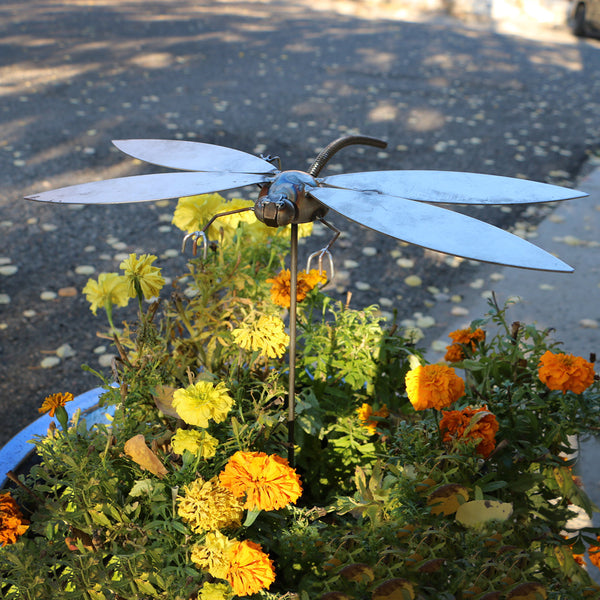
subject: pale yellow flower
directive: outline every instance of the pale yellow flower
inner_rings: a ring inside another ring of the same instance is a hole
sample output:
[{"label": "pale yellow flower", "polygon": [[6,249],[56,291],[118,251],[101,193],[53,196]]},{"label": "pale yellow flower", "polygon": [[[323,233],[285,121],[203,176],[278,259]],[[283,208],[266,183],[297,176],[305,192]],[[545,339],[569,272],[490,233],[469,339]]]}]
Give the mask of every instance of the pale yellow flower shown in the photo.
[{"label": "pale yellow flower", "polygon": [[192,547],[191,556],[191,560],[214,577],[221,579],[225,579],[229,573],[231,552],[238,541],[231,540],[218,531],[207,533],[207,534],[203,545],[197,544]]},{"label": "pale yellow flower", "polygon": [[186,388],[176,390],[173,395],[173,406],[177,413],[187,424],[207,428],[210,418],[217,423],[224,421],[233,404],[233,400],[228,393],[228,388],[220,381],[216,386],[210,382],[201,381]]},{"label": "pale yellow flower", "polygon": [[[225,212],[254,206],[253,202],[237,198],[227,202],[221,195],[214,193],[180,198],[172,219],[172,223],[182,230],[191,233],[200,230],[215,215]],[[239,223],[254,223],[256,219],[253,212],[251,210],[220,217],[209,228],[207,234],[208,238],[220,241],[222,233],[224,243],[230,242],[235,236]]]},{"label": "pale yellow flower", "polygon": [[128,283],[128,295],[133,298],[138,296],[138,288],[145,298],[149,299],[157,296],[166,282],[160,273],[162,269],[152,266],[157,257],[153,255],[145,254],[138,258],[133,252],[128,258],[121,262],[120,267],[123,271]]},{"label": "pale yellow flower", "polygon": [[83,290],[87,300],[91,304],[90,309],[95,315],[99,307],[106,308],[112,305],[122,306],[126,306],[129,300],[128,289],[128,283],[126,278],[116,273],[101,273],[97,281],[90,278]]},{"label": "pale yellow flower", "polygon": [[198,600],[231,600],[235,595],[230,585],[226,583],[213,583],[205,582],[199,592],[198,596]]},{"label": "pale yellow flower", "polygon": [[195,455],[200,454],[202,458],[206,459],[211,458],[215,455],[218,444],[218,440],[205,431],[177,429],[176,433],[171,440],[171,444],[174,452],[181,455],[187,450]]},{"label": "pale yellow flower", "polygon": [[242,349],[254,352],[257,351],[262,356],[269,358],[281,358],[285,353],[289,343],[289,336],[285,333],[283,321],[279,317],[266,315],[261,315],[257,321],[251,324],[244,325],[232,331],[235,342]]}]

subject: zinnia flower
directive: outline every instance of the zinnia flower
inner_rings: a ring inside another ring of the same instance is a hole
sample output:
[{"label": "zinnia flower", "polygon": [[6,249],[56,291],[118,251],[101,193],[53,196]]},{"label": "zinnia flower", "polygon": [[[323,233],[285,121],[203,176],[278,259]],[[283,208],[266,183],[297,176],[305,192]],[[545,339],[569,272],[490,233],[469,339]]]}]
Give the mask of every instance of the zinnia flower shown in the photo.
[{"label": "zinnia flower", "polygon": [[179,516],[190,525],[191,529],[197,533],[240,526],[243,513],[243,508],[241,503],[230,491],[220,484],[217,478],[213,477],[209,482],[199,478],[184,487],[184,496],[177,499]]},{"label": "zinnia flower", "polygon": [[476,447],[476,452],[485,458],[489,456],[495,447],[495,435],[499,429],[499,425],[495,416],[485,406],[475,409],[468,407],[462,410],[450,411],[443,411],[443,416],[439,425],[440,431],[443,435],[443,441],[448,444],[454,441],[478,440]]},{"label": "zinnia flower", "polygon": [[226,583],[213,583],[205,582],[199,592],[198,596],[198,600],[231,600],[235,594],[234,593],[230,585]]},{"label": "zinnia flower", "polygon": [[457,376],[453,368],[440,364],[419,366],[406,374],[406,389],[408,397],[416,410],[421,410],[429,408],[435,408],[439,410],[450,405],[464,395],[465,387],[464,381]]},{"label": "zinnia flower", "polygon": [[226,578],[238,596],[245,596],[253,594],[264,588],[268,589],[275,578],[275,574],[272,562],[264,552],[259,544],[248,540],[236,543],[231,552],[229,570]]},{"label": "zinnia flower", "polygon": [[[271,298],[274,303],[285,308],[289,308],[290,304],[291,293],[290,289],[291,285],[291,274],[289,269],[281,271],[275,278],[266,279],[267,283],[271,283]],[[301,270],[298,274],[296,296],[298,302],[304,300],[310,291],[320,283],[326,282],[326,276],[324,272],[312,269],[307,273]]]},{"label": "zinnia flower", "polygon": [[128,296],[134,298],[141,294],[144,298],[149,299],[157,296],[166,282],[160,273],[162,269],[152,266],[157,257],[153,255],[145,254],[137,258],[133,252],[128,258],[121,262],[120,267],[123,271],[128,283]]},{"label": "zinnia flower", "polygon": [[215,455],[218,444],[218,440],[205,431],[201,431],[178,429],[171,439],[171,443],[174,453],[182,455],[186,450],[195,455],[200,454],[203,459],[211,458]]},{"label": "zinnia flower", "polygon": [[359,420],[361,421],[363,426],[372,434],[376,433],[376,430],[380,423],[379,421],[370,419],[373,416],[387,418],[389,415],[389,411],[386,404],[376,411],[373,411],[373,407],[367,403],[363,403],[357,410]]},{"label": "zinnia flower", "polygon": [[176,390],[173,395],[173,407],[181,418],[188,424],[207,429],[210,418],[217,423],[224,421],[233,404],[233,400],[228,393],[228,389],[223,382],[219,382],[216,386],[210,382],[201,381],[186,388]]},{"label": "zinnia flower", "polygon": [[475,351],[477,343],[481,342],[485,340],[485,333],[482,329],[478,328],[474,330],[469,328],[452,331],[449,335],[453,342],[453,344],[446,347],[446,351],[445,360],[449,362],[459,362],[465,358],[465,348]]},{"label": "zinnia flower", "polygon": [[128,283],[126,278],[116,273],[101,273],[97,281],[90,278],[83,290],[87,300],[91,304],[90,309],[95,316],[99,307],[104,307],[109,313],[111,305],[126,306],[129,300],[128,287]]},{"label": "zinnia flower", "polygon": [[246,452],[238,451],[229,460],[224,469],[219,475],[219,482],[225,487],[237,498],[246,497],[244,508],[252,510],[274,510],[296,502],[302,492],[299,476],[289,465],[286,459],[275,455],[270,455],[260,452]]},{"label": "zinnia flower", "polygon": [[51,417],[54,417],[56,409],[60,407],[64,407],[66,403],[72,401],[74,398],[73,394],[69,392],[65,393],[57,393],[47,396],[44,400],[41,407],[37,411],[44,414],[48,412]]},{"label": "zinnia flower", "polygon": [[244,325],[231,331],[236,344],[242,349],[252,351],[258,351],[260,355],[269,358],[280,358],[285,354],[289,341],[289,337],[284,330],[284,324],[282,320],[275,316],[262,315],[255,323],[248,325]]},{"label": "zinnia flower", "polygon": [[18,538],[26,532],[29,526],[29,522],[23,518],[21,511],[16,502],[12,497],[10,493],[2,493],[0,496],[0,546],[2,546],[16,542]]},{"label": "zinnia flower", "polygon": [[197,544],[192,547],[191,556],[191,561],[207,571],[211,576],[221,579],[226,579],[230,565],[230,559],[232,551],[237,542],[228,538],[219,531],[216,531],[207,533],[204,544]]},{"label": "zinnia flower", "polygon": [[586,390],[594,382],[594,365],[581,357],[577,357],[571,354],[553,353],[547,350],[540,360],[538,375],[540,380],[551,390],[560,390],[564,393],[570,391],[579,394]]}]

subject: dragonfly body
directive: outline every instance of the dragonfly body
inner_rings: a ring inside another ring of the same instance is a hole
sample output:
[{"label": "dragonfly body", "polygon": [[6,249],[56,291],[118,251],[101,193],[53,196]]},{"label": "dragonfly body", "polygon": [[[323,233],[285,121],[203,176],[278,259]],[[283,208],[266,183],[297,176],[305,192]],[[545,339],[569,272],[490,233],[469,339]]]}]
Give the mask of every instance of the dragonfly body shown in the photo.
[{"label": "dragonfly body", "polygon": [[275,176],[272,183],[264,187],[255,203],[254,210],[257,219],[269,226],[273,227],[286,226],[292,223],[297,224],[306,223],[324,217],[328,210],[324,205],[307,194],[307,189],[313,189],[319,186],[318,182],[313,176],[301,171],[290,170],[281,172]]}]

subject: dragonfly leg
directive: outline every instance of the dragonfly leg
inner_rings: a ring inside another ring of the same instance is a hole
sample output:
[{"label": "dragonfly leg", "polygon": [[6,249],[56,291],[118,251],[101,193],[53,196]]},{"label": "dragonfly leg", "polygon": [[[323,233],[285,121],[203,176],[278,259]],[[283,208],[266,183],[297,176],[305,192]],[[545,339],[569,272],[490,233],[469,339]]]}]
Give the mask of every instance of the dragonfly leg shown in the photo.
[{"label": "dragonfly leg", "polygon": [[189,233],[183,238],[182,247],[182,252],[184,252],[188,238],[193,240],[192,252],[195,257],[197,250],[198,240],[202,237],[203,245],[203,258],[207,259],[208,244],[208,238],[206,233],[211,225],[219,218],[225,216],[239,213],[254,209],[254,206],[253,206],[243,208],[219,213],[213,216],[203,228],[202,230]]},{"label": "dragonfly leg", "polygon": [[268,162],[277,167],[280,172],[282,168],[280,156],[270,155],[266,155],[260,154],[260,158]]},{"label": "dragonfly leg", "polygon": [[333,279],[335,274],[333,258],[330,249],[339,237],[341,233],[337,228],[322,218],[318,218],[317,220],[327,227],[334,233],[333,237],[325,247],[320,250],[313,253],[308,257],[306,271],[308,274],[313,259],[317,258],[318,269],[320,273],[323,269],[323,261],[326,256],[329,262],[329,272],[330,274],[327,280],[329,282]]}]

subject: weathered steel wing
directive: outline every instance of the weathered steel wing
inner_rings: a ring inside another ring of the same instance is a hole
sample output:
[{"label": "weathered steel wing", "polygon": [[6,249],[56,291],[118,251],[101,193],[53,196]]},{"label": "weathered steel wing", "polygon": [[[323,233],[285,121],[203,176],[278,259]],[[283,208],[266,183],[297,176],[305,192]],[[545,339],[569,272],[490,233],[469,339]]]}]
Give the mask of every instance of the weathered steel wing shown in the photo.
[{"label": "weathered steel wing", "polygon": [[253,155],[237,150],[221,146],[204,143],[188,141],[152,139],[131,139],[129,140],[113,140],[113,144],[124,153],[143,161],[165,167],[183,170],[271,174],[275,174],[278,170],[273,164]]},{"label": "weathered steel wing", "polygon": [[517,204],[560,201],[587,196],[584,192],[538,182],[494,175],[446,171],[409,170],[405,171],[375,171],[333,175],[319,179],[324,185],[362,191],[370,191],[425,202],[457,204]]},{"label": "weathered steel wing", "polygon": [[489,224],[445,208],[379,193],[330,188],[312,188],[310,194],[334,211],[357,223],[400,240],[445,253],[486,262],[540,270],[568,272],[574,271],[569,265],[534,245],[516,236]]},{"label": "weathered steel wing", "polygon": [[221,191],[269,181],[270,177],[266,175],[246,173],[180,172],[172,173],[142,175],[118,178],[76,185],[27,196],[26,199],[46,202],[84,204],[111,204],[160,200]]}]

